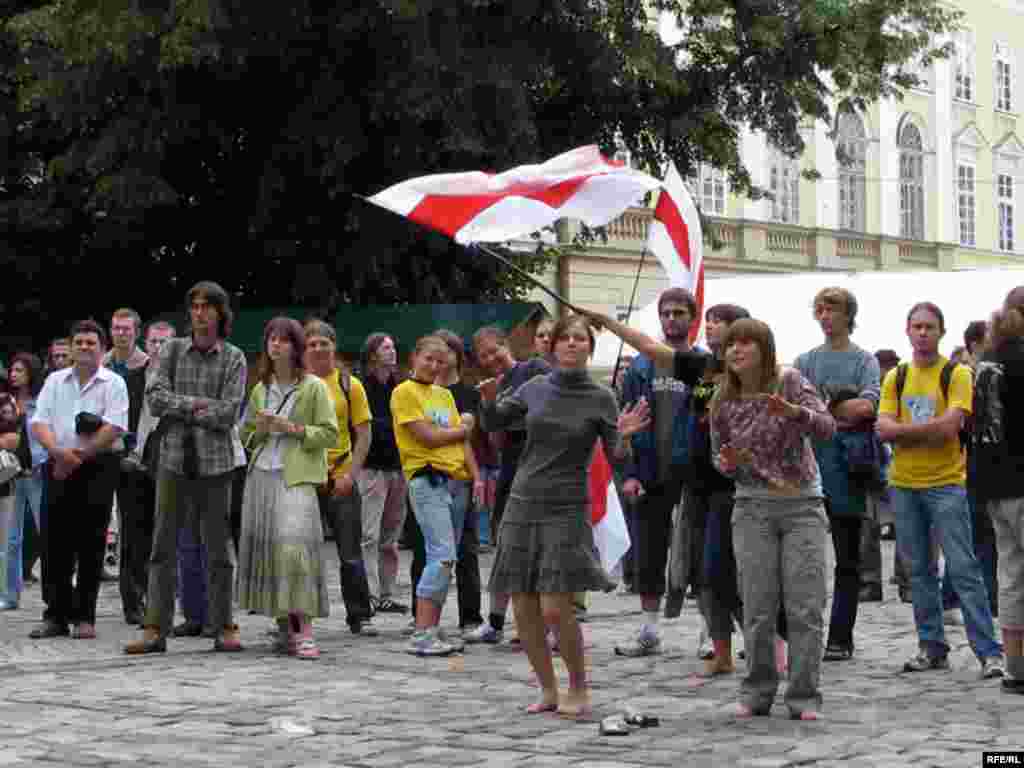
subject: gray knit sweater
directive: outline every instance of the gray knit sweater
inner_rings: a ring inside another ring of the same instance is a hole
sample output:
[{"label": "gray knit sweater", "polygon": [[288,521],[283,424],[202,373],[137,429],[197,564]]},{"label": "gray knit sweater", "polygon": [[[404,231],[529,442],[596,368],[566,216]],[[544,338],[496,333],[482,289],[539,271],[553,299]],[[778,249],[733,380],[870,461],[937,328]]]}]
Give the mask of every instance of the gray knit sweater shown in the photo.
[{"label": "gray knit sweater", "polygon": [[611,390],[594,382],[586,372],[559,369],[547,375],[535,377],[497,403],[486,403],[480,408],[481,426],[488,431],[499,430],[518,419],[525,418],[527,439],[510,494],[513,503],[506,510],[504,520],[514,522],[534,522],[589,510],[589,467],[596,441],[600,438],[609,457],[613,454],[620,438],[617,430],[618,410],[615,397]]}]

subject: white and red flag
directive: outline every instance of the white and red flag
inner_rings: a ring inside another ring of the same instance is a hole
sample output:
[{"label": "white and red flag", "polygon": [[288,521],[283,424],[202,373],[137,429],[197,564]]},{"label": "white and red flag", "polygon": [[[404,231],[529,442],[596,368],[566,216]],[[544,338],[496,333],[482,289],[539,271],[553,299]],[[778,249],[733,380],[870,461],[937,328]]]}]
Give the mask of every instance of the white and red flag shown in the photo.
[{"label": "white and red flag", "polygon": [[477,171],[429,175],[400,182],[369,198],[374,203],[451,237],[460,244],[501,242],[535,232],[562,218],[575,218],[592,227],[602,226],[618,216],[628,207],[639,202],[643,196],[661,185],[659,180],[602,155],[596,145],[574,149],[538,165],[524,165],[496,174]]},{"label": "white and red flag", "polygon": [[[479,171],[430,175],[402,181],[370,197],[369,201],[450,237],[460,244],[502,242],[552,226],[559,218],[576,218],[591,227],[603,226],[640,201],[645,194],[661,187],[660,180],[603,156],[595,145],[575,149],[537,165],[520,166],[495,175]],[[599,443],[590,466],[591,514],[595,539],[604,566],[610,573],[629,548],[630,540],[622,508],[612,481],[612,469]]]},{"label": "white and red flag", "polygon": [[630,547],[631,541],[622,506],[612,479],[612,469],[601,444],[598,440],[591,463],[589,477],[591,505],[591,520],[595,543],[600,554],[602,565],[610,575]]},{"label": "white and red flag", "polygon": [[671,286],[685,288],[693,294],[697,303],[697,317],[690,333],[691,344],[699,335],[703,324],[704,284],[703,241],[699,212],[674,163],[670,161],[650,226],[646,246],[658,259],[668,276]]}]

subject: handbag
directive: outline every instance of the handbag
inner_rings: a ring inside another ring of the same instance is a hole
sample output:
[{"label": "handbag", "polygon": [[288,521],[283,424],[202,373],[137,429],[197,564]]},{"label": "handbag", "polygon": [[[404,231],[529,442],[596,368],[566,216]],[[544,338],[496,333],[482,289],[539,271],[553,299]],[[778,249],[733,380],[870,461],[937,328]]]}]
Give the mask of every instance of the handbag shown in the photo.
[{"label": "handbag", "polygon": [[13,452],[6,450],[0,450],[0,485],[5,484],[19,476],[22,471],[21,463]]}]

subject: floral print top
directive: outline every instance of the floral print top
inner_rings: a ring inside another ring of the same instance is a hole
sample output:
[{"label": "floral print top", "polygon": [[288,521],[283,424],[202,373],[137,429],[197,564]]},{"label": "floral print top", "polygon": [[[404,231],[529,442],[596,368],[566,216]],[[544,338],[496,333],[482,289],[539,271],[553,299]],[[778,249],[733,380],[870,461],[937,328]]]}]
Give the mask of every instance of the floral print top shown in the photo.
[{"label": "floral print top", "polygon": [[[831,438],[835,431],[835,422],[813,386],[796,369],[784,367],[777,392],[787,401],[801,407],[801,416],[796,419],[770,413],[764,400],[757,397],[721,401],[717,403],[711,421],[711,447],[714,464],[720,471],[736,480],[736,496],[822,496],[819,470],[809,438],[823,440]],[[727,445],[734,447],[740,456],[739,466],[732,472],[723,472],[719,455],[721,448]]]}]

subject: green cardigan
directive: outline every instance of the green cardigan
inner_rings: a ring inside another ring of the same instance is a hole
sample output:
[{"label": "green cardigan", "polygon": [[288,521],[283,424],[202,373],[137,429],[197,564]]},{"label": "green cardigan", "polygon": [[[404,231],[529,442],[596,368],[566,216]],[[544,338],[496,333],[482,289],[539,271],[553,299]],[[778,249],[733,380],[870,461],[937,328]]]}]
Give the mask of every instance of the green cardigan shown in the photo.
[{"label": "green cardigan", "polygon": [[[291,422],[305,425],[305,436],[286,437],[283,452],[284,474],[285,485],[290,487],[305,483],[319,485],[326,483],[328,470],[326,450],[338,444],[339,432],[335,408],[326,386],[320,378],[307,374],[299,385],[290,417]],[[250,470],[255,464],[255,459],[268,441],[268,433],[257,433],[255,416],[265,408],[266,390],[262,383],[257,383],[251,392],[245,421],[241,429],[241,438],[250,455]]]}]

